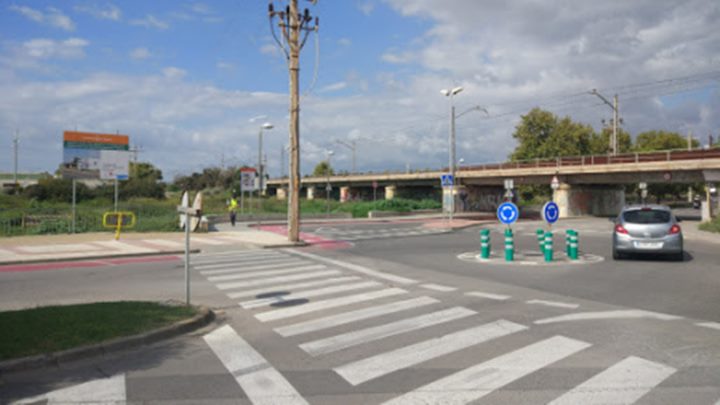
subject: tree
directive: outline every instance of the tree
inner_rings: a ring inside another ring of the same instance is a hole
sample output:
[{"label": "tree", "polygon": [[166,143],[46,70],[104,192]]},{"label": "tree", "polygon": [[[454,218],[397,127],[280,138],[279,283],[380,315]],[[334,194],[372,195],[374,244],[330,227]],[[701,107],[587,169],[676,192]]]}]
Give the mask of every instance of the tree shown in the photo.
[{"label": "tree", "polygon": [[313,171],[313,177],[322,177],[330,175],[330,176],[334,175],[334,171],[326,159],[323,161],[317,164]]},{"label": "tree", "polygon": [[[675,132],[660,130],[653,130],[643,132],[637,135],[633,149],[637,152],[646,152],[675,149],[687,149],[687,138]],[[648,185],[648,193],[655,196],[658,203],[669,194],[677,198],[687,190],[687,186],[678,184],[671,184],[659,183]],[[691,145],[695,148],[700,146],[699,142],[693,138]]]},{"label": "tree", "polygon": [[521,116],[521,122],[516,126],[516,130],[513,136],[519,143],[509,158],[513,161],[528,160],[538,158],[554,158],[560,156],[572,156],[585,155],[591,153],[591,144],[595,133],[591,126],[572,121],[569,117],[559,118],[551,112],[535,108],[526,115]]},{"label": "tree", "polygon": [[[644,152],[675,149],[687,149],[687,138],[676,132],[665,131],[661,130],[652,130],[643,132],[637,135],[633,149],[638,152]],[[693,138],[691,143],[693,148],[699,147],[699,142]]]},{"label": "tree", "polygon": [[161,170],[157,168],[153,165],[151,163],[141,162],[138,163],[130,162],[129,169],[129,175],[130,179],[134,179],[141,180],[149,179],[155,181],[159,181],[163,179]]},{"label": "tree", "polygon": [[[613,132],[611,127],[606,127],[598,134],[594,134],[591,141],[591,154],[605,154],[610,153],[610,140]],[[621,128],[618,128],[618,153],[625,153],[633,151],[632,139],[630,134]]]}]

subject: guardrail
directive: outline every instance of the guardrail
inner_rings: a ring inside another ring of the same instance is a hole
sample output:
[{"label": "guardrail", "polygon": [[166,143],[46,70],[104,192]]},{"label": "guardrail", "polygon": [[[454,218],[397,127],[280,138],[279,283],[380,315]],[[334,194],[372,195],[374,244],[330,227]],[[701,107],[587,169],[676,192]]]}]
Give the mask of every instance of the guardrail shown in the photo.
[{"label": "guardrail", "polygon": [[[619,154],[614,156],[606,154],[600,155],[569,156],[546,159],[536,159],[508,162],[458,166],[455,171],[476,171],[533,168],[556,168],[565,167],[622,164],[636,163],[636,164],[656,162],[690,160],[720,159],[720,148],[716,147],[711,149],[698,149],[694,150],[680,149],[646,152],[638,152]],[[448,167],[433,169],[403,171],[363,172],[353,173],[345,172],[332,175],[330,179],[357,176],[390,175],[425,173],[448,172]],[[267,183],[280,184],[287,183],[289,178],[285,177],[270,179]],[[311,175],[303,178],[313,178]]]}]

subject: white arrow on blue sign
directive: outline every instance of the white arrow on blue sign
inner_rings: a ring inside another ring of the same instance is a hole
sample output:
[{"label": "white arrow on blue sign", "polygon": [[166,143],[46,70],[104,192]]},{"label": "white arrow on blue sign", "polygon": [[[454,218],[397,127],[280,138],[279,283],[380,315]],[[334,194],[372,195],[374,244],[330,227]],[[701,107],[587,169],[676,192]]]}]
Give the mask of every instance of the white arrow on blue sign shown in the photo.
[{"label": "white arrow on blue sign", "polygon": [[441,184],[443,187],[448,186],[452,186],[454,183],[453,175],[451,174],[444,174],[442,175],[441,176]]},{"label": "white arrow on blue sign", "polygon": [[556,222],[559,218],[559,207],[555,202],[551,201],[545,204],[542,209],[542,214],[543,218],[547,223],[552,224]]},{"label": "white arrow on blue sign", "polygon": [[497,210],[497,216],[500,221],[504,224],[509,225],[517,221],[519,215],[519,211],[517,206],[511,202],[505,202],[499,206]]}]

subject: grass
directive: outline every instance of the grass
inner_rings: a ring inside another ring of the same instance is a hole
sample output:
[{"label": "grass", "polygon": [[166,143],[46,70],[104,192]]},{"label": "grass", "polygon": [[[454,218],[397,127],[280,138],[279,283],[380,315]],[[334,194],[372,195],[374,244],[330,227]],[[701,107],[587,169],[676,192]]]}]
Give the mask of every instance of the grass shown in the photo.
[{"label": "grass", "polygon": [[149,331],[194,316],[196,312],[195,308],[182,306],[171,306],[150,302],[106,302],[102,303],[41,307],[23,310],[0,312],[0,360],[4,360],[58,351],[100,342],[119,337],[133,335]]},{"label": "grass", "polygon": [[715,219],[702,223],[699,225],[699,229],[705,231],[717,233],[720,233],[720,217],[716,217]]}]

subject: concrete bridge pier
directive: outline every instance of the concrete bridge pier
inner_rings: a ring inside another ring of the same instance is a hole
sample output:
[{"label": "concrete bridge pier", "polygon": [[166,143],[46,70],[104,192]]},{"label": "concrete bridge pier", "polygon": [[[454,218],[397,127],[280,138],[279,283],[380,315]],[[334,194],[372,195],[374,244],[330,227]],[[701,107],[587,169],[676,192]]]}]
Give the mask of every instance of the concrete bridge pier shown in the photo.
[{"label": "concrete bridge pier", "polygon": [[344,203],[350,200],[352,196],[351,192],[351,188],[348,186],[343,186],[341,187],[340,188],[340,203]]},{"label": "concrete bridge pier", "polygon": [[561,183],[559,188],[554,191],[553,200],[558,204],[561,218],[592,215],[597,216],[611,216],[619,214],[626,202],[624,187],[616,185],[573,185],[565,183]]},{"label": "concrete bridge pier", "polygon": [[390,200],[394,199],[397,191],[397,186],[395,185],[388,185],[386,186],[385,187],[385,198],[386,200]]},{"label": "concrete bridge pier", "polygon": [[306,199],[309,200],[314,200],[315,198],[316,191],[316,187],[312,186],[308,186],[306,189]]},{"label": "concrete bridge pier", "polygon": [[504,200],[504,190],[502,186],[472,185],[461,186],[457,192],[456,207],[456,211],[460,212],[464,211],[485,212],[495,212],[497,208]]},{"label": "concrete bridge pier", "polygon": [[279,200],[286,200],[287,198],[287,191],[284,187],[280,187],[276,189],[276,198]]}]

